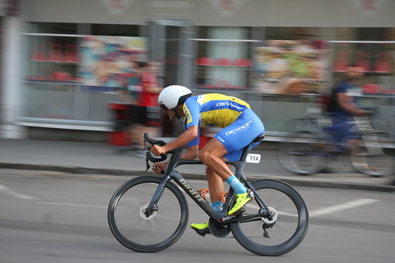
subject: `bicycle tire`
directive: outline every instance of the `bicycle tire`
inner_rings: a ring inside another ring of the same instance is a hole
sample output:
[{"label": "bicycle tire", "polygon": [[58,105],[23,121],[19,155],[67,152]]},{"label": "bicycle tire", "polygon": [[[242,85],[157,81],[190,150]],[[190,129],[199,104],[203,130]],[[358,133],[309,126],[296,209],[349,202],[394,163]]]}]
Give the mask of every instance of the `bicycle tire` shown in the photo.
[{"label": "bicycle tire", "polygon": [[389,175],[394,172],[394,163],[395,159],[393,155],[390,153],[390,149],[384,145],[387,144],[391,141],[390,139],[391,135],[389,133],[381,132],[373,131],[375,132],[365,132],[361,134],[363,139],[360,144],[358,144],[355,151],[351,155],[351,162],[355,169],[364,174],[369,175],[373,177],[380,177]]},{"label": "bicycle tire", "polygon": [[[257,181],[252,182],[252,186],[263,200],[267,206],[277,211],[278,217],[273,227],[266,230],[270,237],[264,237],[263,226],[266,224],[262,220],[231,223],[230,227],[233,235],[240,245],[246,249],[256,254],[266,256],[277,256],[288,253],[297,247],[303,240],[307,232],[309,224],[309,217],[307,207],[303,199],[300,195],[293,187],[286,183],[278,180],[266,179],[262,179]],[[245,210],[243,215],[258,213],[259,207],[254,199],[245,206]],[[229,203],[233,204],[235,197],[234,194]]]},{"label": "bicycle tire", "polygon": [[158,203],[158,211],[154,212],[152,216],[148,217],[143,213],[150,202],[157,187],[161,180],[161,178],[153,176],[142,176],[127,181],[116,190],[109,203],[107,216],[110,229],[115,238],[123,245],[129,249],[139,252],[157,252],[166,249],[175,243],[181,236],[184,232],[188,222],[189,212],[187,201],[184,195],[175,184],[169,181],[166,183],[164,191]]},{"label": "bicycle tire", "polygon": [[328,146],[327,140],[319,134],[301,131],[293,133],[288,136],[289,141],[284,141],[280,143],[277,153],[277,157],[282,167],[291,172],[301,175],[309,175],[321,172],[329,166],[331,159],[331,154],[328,153],[326,149]]}]

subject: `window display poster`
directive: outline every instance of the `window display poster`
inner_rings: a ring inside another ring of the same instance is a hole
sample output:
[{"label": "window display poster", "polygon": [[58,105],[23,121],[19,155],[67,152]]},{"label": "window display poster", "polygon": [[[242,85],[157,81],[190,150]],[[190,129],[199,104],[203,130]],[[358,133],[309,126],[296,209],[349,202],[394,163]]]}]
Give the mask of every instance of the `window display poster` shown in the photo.
[{"label": "window display poster", "polygon": [[125,86],[128,78],[135,73],[135,62],[146,60],[147,43],[146,38],[138,37],[97,36],[86,36],[81,41],[80,50],[81,66],[79,71],[81,79],[83,85],[93,87],[112,88]]},{"label": "window display poster", "polygon": [[254,49],[254,67],[253,78],[254,90],[260,93],[296,95],[310,93],[321,93],[327,86],[329,80],[330,58],[330,49],[327,43],[323,41],[293,40],[267,40],[264,45]]}]

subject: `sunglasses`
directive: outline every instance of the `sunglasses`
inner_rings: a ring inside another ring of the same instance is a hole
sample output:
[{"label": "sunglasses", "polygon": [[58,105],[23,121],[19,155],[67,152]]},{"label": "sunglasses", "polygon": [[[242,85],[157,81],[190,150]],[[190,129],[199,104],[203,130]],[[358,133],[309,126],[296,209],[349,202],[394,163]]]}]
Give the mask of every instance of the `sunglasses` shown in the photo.
[{"label": "sunglasses", "polygon": [[166,114],[166,113],[169,109],[163,104],[161,104],[159,105],[162,112]]}]

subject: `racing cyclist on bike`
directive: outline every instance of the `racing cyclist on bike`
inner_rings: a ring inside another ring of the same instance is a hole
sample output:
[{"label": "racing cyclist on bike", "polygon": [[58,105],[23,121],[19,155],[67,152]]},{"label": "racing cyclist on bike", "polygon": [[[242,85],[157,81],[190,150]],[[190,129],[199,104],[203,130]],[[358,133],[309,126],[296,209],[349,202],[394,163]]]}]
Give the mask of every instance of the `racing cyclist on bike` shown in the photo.
[{"label": "racing cyclist on bike", "polygon": [[[168,115],[170,119],[184,117],[184,123],[185,131],[177,138],[163,146],[154,145],[151,149],[152,153],[157,156],[178,147],[186,145],[188,149],[180,158],[192,160],[198,158],[207,166],[206,173],[209,191],[213,209],[218,212],[222,211],[223,205],[223,198],[219,195],[224,192],[224,180],[232,187],[236,194],[236,204],[229,210],[228,215],[232,215],[238,211],[247,203],[252,200],[253,195],[235,176],[228,166],[224,161],[236,161],[240,159],[242,153],[242,149],[258,136],[265,133],[264,126],[261,120],[251,109],[249,104],[242,100],[235,97],[214,93],[204,94],[196,96],[192,96],[192,92],[188,88],[178,85],[171,85],[162,90],[158,98],[158,103],[164,113]],[[198,147],[199,143],[199,131],[200,127],[215,127],[222,128],[214,137],[210,139],[204,147],[199,151]],[[191,227],[199,234],[203,236],[209,232],[208,222],[201,224],[191,224]],[[158,174],[166,170],[167,162],[162,163],[155,163],[153,167],[153,171]]]}]

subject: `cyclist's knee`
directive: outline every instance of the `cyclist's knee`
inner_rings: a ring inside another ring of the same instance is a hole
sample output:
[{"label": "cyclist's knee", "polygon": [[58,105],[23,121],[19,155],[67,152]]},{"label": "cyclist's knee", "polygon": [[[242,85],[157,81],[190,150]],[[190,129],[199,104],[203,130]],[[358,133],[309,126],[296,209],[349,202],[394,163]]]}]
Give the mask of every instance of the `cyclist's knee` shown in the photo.
[{"label": "cyclist's knee", "polygon": [[200,160],[204,163],[208,162],[212,157],[212,154],[208,151],[203,149],[199,151],[198,156],[199,160]]}]

